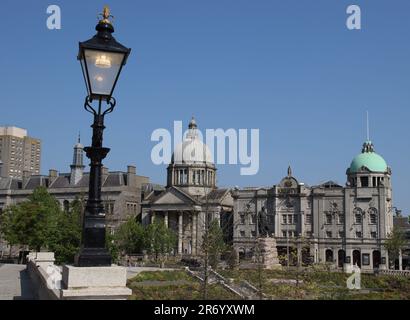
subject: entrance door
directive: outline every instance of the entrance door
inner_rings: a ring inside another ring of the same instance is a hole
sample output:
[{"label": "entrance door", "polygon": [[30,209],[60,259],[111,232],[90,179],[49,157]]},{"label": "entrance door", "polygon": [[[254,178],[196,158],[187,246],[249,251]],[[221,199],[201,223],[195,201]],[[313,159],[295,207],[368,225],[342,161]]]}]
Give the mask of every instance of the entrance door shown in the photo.
[{"label": "entrance door", "polygon": [[373,268],[375,269],[379,268],[379,267],[381,263],[381,255],[380,251],[376,250],[374,250],[372,255],[373,261]]},{"label": "entrance door", "polygon": [[344,250],[339,250],[338,253],[338,266],[339,268],[343,268],[343,263],[344,265],[346,255]]},{"label": "entrance door", "polygon": [[353,265],[357,264],[357,266],[361,267],[361,254],[359,250],[354,250],[353,253]]}]

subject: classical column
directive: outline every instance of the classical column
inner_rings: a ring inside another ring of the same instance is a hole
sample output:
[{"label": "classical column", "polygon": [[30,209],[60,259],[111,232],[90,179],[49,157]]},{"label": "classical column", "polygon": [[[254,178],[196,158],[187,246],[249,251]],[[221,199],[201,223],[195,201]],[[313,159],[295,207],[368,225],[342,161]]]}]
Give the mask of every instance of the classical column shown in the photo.
[{"label": "classical column", "polygon": [[197,214],[198,213],[194,212],[192,214],[192,250],[192,254],[195,255],[197,254]]},{"label": "classical column", "polygon": [[399,253],[399,270],[401,271],[403,270],[402,257],[402,251],[400,248]]},{"label": "classical column", "polygon": [[178,254],[182,254],[182,246],[183,228],[183,212],[179,212],[178,221]]},{"label": "classical column", "polygon": [[167,210],[164,215],[164,222],[166,227],[168,228],[169,226],[169,214]]}]

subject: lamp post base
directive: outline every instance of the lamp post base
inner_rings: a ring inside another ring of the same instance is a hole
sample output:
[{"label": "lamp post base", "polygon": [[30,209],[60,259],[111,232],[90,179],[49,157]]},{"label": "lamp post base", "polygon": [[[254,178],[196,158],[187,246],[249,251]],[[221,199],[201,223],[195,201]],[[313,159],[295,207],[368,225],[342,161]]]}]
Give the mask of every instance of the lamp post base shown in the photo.
[{"label": "lamp post base", "polygon": [[112,264],[112,258],[110,254],[107,249],[103,248],[83,248],[80,253],[76,256],[75,261],[75,265],[78,267],[110,267]]}]

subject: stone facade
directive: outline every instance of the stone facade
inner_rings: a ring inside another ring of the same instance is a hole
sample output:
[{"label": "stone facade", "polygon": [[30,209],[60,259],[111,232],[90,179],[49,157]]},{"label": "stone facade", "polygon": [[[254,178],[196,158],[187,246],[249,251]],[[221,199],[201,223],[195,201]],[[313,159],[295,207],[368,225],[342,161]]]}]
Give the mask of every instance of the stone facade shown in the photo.
[{"label": "stone facade", "polygon": [[341,186],[331,181],[315,186],[310,187],[300,182],[294,177],[290,168],[286,177],[277,185],[266,188],[255,188],[235,189],[232,193],[234,200],[234,245],[242,258],[251,257],[255,249],[255,238],[264,233],[276,238],[279,254],[284,254],[289,246],[296,250],[298,259],[308,259],[316,263],[329,263],[336,268],[342,269],[357,263],[363,270],[372,271],[378,268],[387,268],[388,255],[383,244],[393,227],[393,209],[391,180],[391,169],[385,165],[384,160],[374,152],[372,143],[368,140],[364,145],[362,153],[355,158],[347,172],[347,182],[345,186]]}]

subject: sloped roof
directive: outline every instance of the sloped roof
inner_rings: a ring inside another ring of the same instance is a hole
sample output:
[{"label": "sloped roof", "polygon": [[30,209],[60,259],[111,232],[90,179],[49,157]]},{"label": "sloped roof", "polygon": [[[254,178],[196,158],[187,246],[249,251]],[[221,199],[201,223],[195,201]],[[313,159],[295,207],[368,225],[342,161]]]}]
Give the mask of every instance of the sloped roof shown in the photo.
[{"label": "sloped roof", "polygon": [[343,188],[343,186],[339,185],[337,182],[333,181],[329,180],[331,181],[328,181],[320,185],[320,187],[329,188]]},{"label": "sloped roof", "polygon": [[217,201],[223,200],[228,192],[229,192],[229,189],[214,189],[209,193],[201,198],[201,201],[206,201],[206,200],[214,202]]}]

